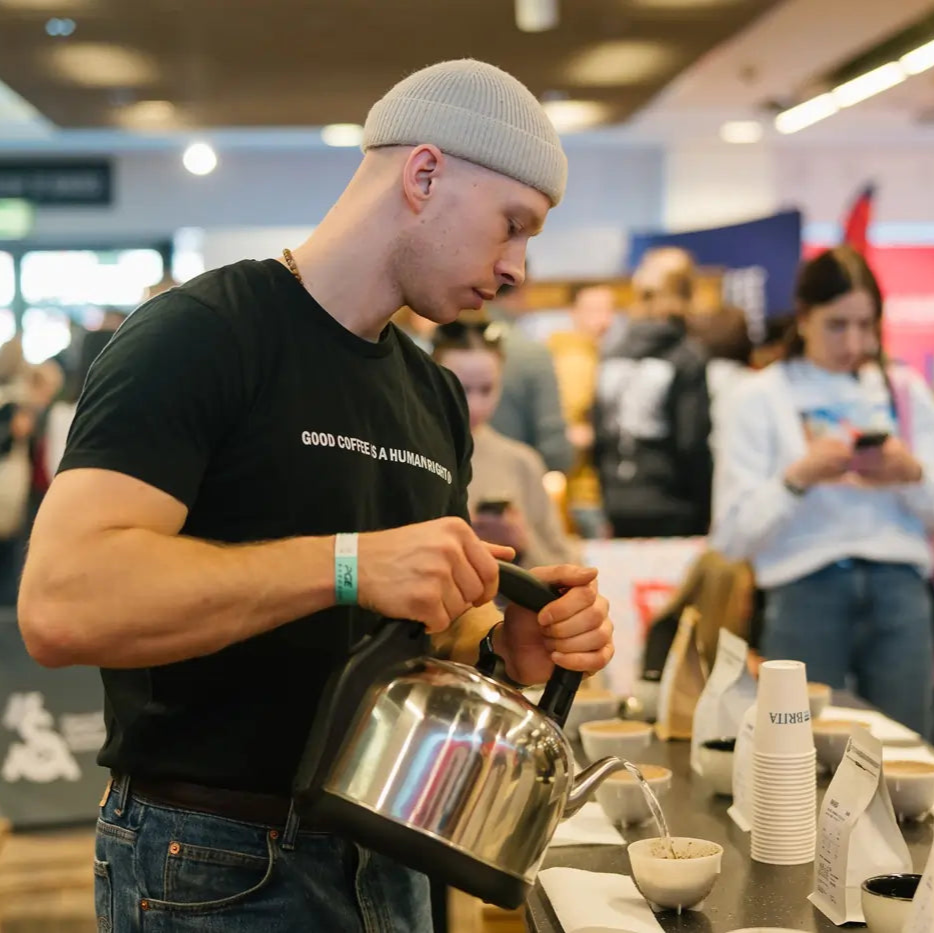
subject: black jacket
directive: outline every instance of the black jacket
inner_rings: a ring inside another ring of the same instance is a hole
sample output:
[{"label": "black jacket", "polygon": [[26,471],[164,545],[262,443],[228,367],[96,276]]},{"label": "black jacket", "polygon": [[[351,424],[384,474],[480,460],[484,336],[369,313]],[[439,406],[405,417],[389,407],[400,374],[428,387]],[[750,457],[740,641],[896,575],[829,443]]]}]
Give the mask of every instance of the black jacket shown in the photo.
[{"label": "black jacket", "polygon": [[710,404],[706,379],[706,362],[703,350],[688,337],[682,319],[634,321],[618,346],[606,355],[600,366],[595,414],[595,460],[601,480],[605,511],[614,524],[658,521],[661,527],[678,529],[664,534],[705,534],[709,528],[712,472],[712,460],[708,442],[710,430]]}]

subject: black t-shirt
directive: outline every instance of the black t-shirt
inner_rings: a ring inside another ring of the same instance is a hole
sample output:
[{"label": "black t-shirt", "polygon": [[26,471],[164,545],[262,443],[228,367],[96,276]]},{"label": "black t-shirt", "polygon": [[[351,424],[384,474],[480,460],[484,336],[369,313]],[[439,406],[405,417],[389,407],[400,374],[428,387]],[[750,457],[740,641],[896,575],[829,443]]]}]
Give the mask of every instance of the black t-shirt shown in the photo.
[{"label": "black t-shirt", "polygon": [[[279,262],[240,262],[209,273],[149,301],[130,316],[90,370],[60,469],[103,468],[131,475],[174,496],[190,509],[181,534],[230,543],[385,529],[451,515],[465,517],[471,446],[465,398],[458,382],[391,324],[374,344],[351,334],[322,309]],[[132,775],[188,781],[223,787],[287,794],[327,676],[345,660],[349,648],[376,620],[357,608],[335,607],[207,656],[149,669],[103,671],[107,741],[98,759],[102,765]]]}]

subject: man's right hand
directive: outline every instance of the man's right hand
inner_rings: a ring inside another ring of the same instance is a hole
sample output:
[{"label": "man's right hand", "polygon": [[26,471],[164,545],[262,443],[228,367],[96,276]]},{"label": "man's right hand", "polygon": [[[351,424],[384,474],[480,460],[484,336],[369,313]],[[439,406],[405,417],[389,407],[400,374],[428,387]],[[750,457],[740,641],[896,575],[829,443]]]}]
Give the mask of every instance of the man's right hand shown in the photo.
[{"label": "man's right hand", "polygon": [[513,549],[482,542],[467,523],[459,518],[449,517],[384,531],[360,534],[358,541],[358,603],[386,618],[408,619],[423,623],[430,633],[443,631],[469,608],[482,605],[492,600],[498,590],[498,567],[495,559],[511,560],[514,555]]},{"label": "man's right hand", "polygon": [[853,445],[835,437],[821,437],[810,442],[806,455],[790,466],[785,474],[785,478],[796,486],[807,488],[821,483],[839,481],[849,470],[854,451]]}]

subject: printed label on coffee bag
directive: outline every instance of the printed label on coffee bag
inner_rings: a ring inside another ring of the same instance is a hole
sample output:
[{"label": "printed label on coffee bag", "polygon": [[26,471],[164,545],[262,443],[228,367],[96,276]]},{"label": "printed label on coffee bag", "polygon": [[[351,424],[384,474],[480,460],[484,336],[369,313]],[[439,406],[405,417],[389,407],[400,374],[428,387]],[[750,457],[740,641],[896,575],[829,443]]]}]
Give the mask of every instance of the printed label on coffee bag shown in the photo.
[{"label": "printed label on coffee bag", "polygon": [[930,933],[934,928],[934,846],[932,846],[924,872],[913,900],[908,919],[902,933]]},{"label": "printed label on coffee bag", "polygon": [[851,736],[843,759],[826,793],[819,817],[815,873],[815,889],[808,899],[836,925],[863,921],[860,887],[864,879],[878,874],[911,871],[911,857],[900,831],[882,773],[882,743],[860,727]]}]

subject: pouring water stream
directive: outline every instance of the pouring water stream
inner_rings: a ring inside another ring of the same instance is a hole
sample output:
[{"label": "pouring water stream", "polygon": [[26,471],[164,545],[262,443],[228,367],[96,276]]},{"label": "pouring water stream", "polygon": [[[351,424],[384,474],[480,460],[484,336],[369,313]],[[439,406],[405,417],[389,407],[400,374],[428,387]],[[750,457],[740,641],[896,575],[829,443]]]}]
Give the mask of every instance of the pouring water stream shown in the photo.
[{"label": "pouring water stream", "polygon": [[639,784],[654,819],[667,856],[672,859],[676,858],[673,843],[663,811],[655,794],[637,766],[624,759],[623,763],[626,769],[635,779]]}]

